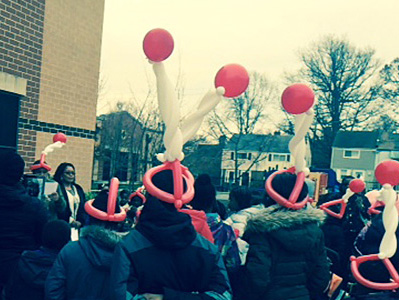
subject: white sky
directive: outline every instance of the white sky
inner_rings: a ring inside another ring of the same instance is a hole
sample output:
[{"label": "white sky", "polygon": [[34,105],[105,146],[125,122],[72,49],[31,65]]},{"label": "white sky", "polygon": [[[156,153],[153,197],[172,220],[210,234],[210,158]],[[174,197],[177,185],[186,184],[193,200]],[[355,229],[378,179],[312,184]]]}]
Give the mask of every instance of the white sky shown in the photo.
[{"label": "white sky", "polygon": [[399,56],[399,21],[397,15],[399,11],[399,0],[245,0],[106,0],[102,45],[101,76],[107,80],[99,106],[99,113],[105,113],[109,107],[105,103],[129,99],[133,90],[138,97],[147,90],[148,80],[154,82],[154,76],[142,50],[142,41],[148,31],[155,28],[164,28],[174,36],[175,48],[171,56],[165,63],[171,79],[175,81],[180,66],[183,75],[186,97],[184,101],[190,106],[212,87],[215,74],[224,65],[230,63],[239,63],[249,70],[266,74],[271,79],[281,83],[283,71],[295,71],[299,66],[297,52],[328,33],[347,38],[354,45],[360,47],[370,47],[376,49],[376,56],[384,63],[388,63]]}]

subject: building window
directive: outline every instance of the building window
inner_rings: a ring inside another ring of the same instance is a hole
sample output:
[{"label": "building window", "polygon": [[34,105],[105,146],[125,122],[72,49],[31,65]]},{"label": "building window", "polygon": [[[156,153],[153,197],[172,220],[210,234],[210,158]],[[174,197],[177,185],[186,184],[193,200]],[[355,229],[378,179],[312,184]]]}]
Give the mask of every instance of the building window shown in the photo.
[{"label": "building window", "polygon": [[[289,161],[289,156],[288,156],[284,154],[273,154],[272,157],[272,161],[279,161],[283,162],[285,161]],[[269,160],[270,162],[270,159]]]},{"label": "building window", "polygon": [[344,150],[343,154],[343,158],[359,159],[360,157],[360,151],[358,150]]},{"label": "building window", "polygon": [[231,152],[231,160],[234,160],[234,152]]},{"label": "building window", "polygon": [[248,153],[248,160],[251,160],[252,156],[252,153]]},{"label": "building window", "polygon": [[235,172],[234,171],[230,171],[229,174],[229,182],[233,182],[234,180],[234,176],[235,178],[234,174]]},{"label": "building window", "polygon": [[239,159],[248,159],[246,158],[250,159],[248,158],[250,154],[250,153],[237,153],[238,160]]}]

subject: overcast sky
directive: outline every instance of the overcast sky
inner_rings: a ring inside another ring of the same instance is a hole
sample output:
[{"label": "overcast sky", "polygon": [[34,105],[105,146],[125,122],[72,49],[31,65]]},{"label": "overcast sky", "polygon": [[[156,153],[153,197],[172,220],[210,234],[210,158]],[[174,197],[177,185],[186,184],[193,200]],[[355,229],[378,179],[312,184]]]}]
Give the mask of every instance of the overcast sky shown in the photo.
[{"label": "overcast sky", "polygon": [[175,80],[180,66],[183,76],[187,103],[194,102],[213,86],[214,77],[219,68],[228,63],[239,63],[249,70],[266,74],[270,79],[281,82],[281,76],[286,71],[294,71],[299,67],[298,50],[308,46],[324,35],[331,34],[347,38],[354,46],[375,48],[376,56],[385,64],[399,56],[399,23],[397,15],[399,10],[399,0],[229,0],[106,0],[102,45],[101,74],[106,83],[99,106],[99,113],[107,112],[108,106],[104,103],[130,99],[132,89],[137,96],[146,91],[148,81],[154,81],[154,76],[142,50],[142,42],[146,33],[153,28],[164,28],[174,36],[175,49],[172,55],[165,63],[171,79]]}]

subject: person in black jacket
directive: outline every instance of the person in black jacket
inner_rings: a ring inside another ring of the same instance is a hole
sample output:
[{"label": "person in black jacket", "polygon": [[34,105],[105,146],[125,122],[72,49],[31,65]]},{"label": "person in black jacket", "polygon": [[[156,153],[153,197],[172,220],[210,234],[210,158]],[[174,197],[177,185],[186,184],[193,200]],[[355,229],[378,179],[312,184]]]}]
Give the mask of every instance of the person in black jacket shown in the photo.
[{"label": "person in black jacket", "polygon": [[21,256],[18,265],[5,289],[5,300],[18,300],[22,299],[37,300],[43,300],[45,295],[44,292],[44,285],[48,274],[60,250],[70,241],[71,231],[69,224],[62,220],[55,220],[47,223],[44,228],[42,234],[42,246],[40,249],[31,251],[24,251]]},{"label": "person in black jacket", "polygon": [[[109,282],[112,259],[115,246],[123,237],[125,233],[115,232],[118,227],[118,222],[102,221],[90,215],[90,225],[83,228],[80,233],[79,241],[71,242],[62,249],[57,258],[47,278],[45,285],[46,300],[59,299],[94,299],[98,300],[105,299],[109,299]],[[103,190],[98,194],[93,203],[93,207],[107,213],[108,197],[108,190]],[[119,213],[121,209],[117,204],[115,208],[115,213]]]},{"label": "person in black jacket", "polygon": [[10,276],[18,261],[21,254],[24,250],[31,250],[38,249],[40,245],[41,233],[49,218],[47,210],[44,204],[39,199],[29,196],[20,181],[23,173],[25,163],[21,157],[14,151],[7,149],[0,149],[0,160],[1,164],[0,173],[0,293]]},{"label": "person in black jacket", "polygon": [[57,212],[58,218],[66,221],[71,224],[71,226],[78,229],[83,226],[84,226],[88,217],[84,209],[84,205],[86,201],[85,194],[82,187],[75,182],[76,178],[76,174],[75,167],[70,163],[63,162],[59,165],[56,170],[54,176],[54,180],[59,183],[59,189],[58,193],[63,201],[66,203],[64,211]]},{"label": "person in black jacket", "polygon": [[[323,234],[319,226],[325,218],[323,211],[310,207],[299,210],[290,210],[279,205],[275,205],[262,210],[249,220],[243,238],[250,244],[247,256],[243,278],[243,289],[241,293],[241,299],[304,300],[314,299],[328,290],[331,277],[324,242]],[[272,185],[276,192],[288,199],[296,180],[296,175],[284,173],[274,177]],[[307,194],[307,186],[304,185],[298,199],[300,202]]]},{"label": "person in black jacket", "polygon": [[[230,287],[226,271],[220,253],[216,247],[196,232],[191,222],[190,216],[177,211],[174,205],[159,200],[151,195],[147,195],[147,200],[141,213],[138,223],[135,228],[115,249],[111,275],[111,285],[113,289],[112,299],[125,299],[129,296],[135,299],[173,300],[216,299],[231,299]],[[168,193],[173,193],[173,176],[170,170],[155,174],[152,181],[157,187]]]}]

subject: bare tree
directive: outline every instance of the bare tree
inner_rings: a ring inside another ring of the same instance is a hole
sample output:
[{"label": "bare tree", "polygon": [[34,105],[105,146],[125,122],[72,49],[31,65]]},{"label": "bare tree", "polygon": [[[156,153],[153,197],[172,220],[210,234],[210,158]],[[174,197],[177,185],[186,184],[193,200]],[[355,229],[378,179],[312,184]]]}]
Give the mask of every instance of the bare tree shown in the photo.
[{"label": "bare tree", "polygon": [[329,167],[331,156],[332,145],[338,130],[353,130],[362,128],[371,114],[376,114],[381,105],[373,105],[380,99],[381,91],[381,84],[376,80],[379,63],[374,57],[375,51],[370,49],[357,49],[347,41],[329,35],[301,52],[300,56],[303,66],[297,74],[286,79],[291,81],[300,79],[310,84],[315,92],[318,102],[315,107],[316,119],[311,131],[312,160],[314,165],[322,167]]},{"label": "bare tree", "polygon": [[380,72],[380,76],[383,81],[383,85],[384,91],[383,90],[384,99],[389,100],[399,100],[399,58],[395,58],[391,63],[384,66]]}]

